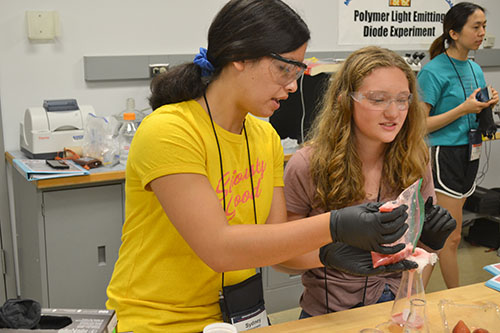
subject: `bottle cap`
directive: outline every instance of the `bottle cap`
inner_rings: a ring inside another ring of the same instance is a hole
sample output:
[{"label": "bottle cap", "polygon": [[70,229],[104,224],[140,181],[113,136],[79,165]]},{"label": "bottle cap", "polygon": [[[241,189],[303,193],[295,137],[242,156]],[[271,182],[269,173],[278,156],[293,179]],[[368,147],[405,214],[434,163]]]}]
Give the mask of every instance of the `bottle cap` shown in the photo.
[{"label": "bottle cap", "polygon": [[126,112],[124,113],[123,114],[123,119],[126,120],[135,120],[135,113],[131,112]]}]

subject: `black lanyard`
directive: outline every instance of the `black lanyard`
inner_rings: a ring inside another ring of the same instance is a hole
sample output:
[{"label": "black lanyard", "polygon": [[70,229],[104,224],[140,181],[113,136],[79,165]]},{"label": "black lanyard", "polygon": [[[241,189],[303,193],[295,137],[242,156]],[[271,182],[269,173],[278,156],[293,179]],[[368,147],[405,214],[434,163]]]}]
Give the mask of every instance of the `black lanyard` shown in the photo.
[{"label": "black lanyard", "polygon": [[[467,96],[466,92],[465,87],[462,80],[460,75],[454,63],[445,50],[445,53],[451,64],[458,78],[463,90],[464,96],[464,101],[466,101],[468,96]],[[468,60],[467,61],[467,62],[469,65],[474,78],[476,84],[476,88],[480,87],[479,86],[475,73],[472,66]],[[470,118],[468,114],[467,113],[467,118],[469,126],[469,129],[473,128],[472,127],[470,123]]]},{"label": "black lanyard", "polygon": [[[211,122],[218,149],[220,165],[221,178],[223,197],[223,204],[224,212],[226,212],[226,204],[224,182],[224,177],[223,164],[221,150],[220,145],[211,113],[209,105],[205,93],[203,95],[205,103],[206,103],[207,109]],[[257,225],[256,206],[255,197],[252,172],[250,152],[248,138],[246,129],[244,121],[243,125],[243,129],[245,136],[247,151],[249,170],[251,186],[253,206],[254,216],[254,221]],[[222,273],[222,287],[224,287],[224,273]]]},{"label": "black lanyard", "polygon": [[[324,275],[324,284],[325,292],[326,312],[327,314],[330,313],[328,297],[328,292],[327,273],[327,266],[323,267]],[[368,279],[368,275],[365,279],[365,282],[363,290],[363,297],[361,302],[350,308],[353,308],[360,307],[365,305],[366,294]],[[381,183],[379,183],[379,186],[377,198],[377,202],[381,201],[380,200],[381,192]]]}]

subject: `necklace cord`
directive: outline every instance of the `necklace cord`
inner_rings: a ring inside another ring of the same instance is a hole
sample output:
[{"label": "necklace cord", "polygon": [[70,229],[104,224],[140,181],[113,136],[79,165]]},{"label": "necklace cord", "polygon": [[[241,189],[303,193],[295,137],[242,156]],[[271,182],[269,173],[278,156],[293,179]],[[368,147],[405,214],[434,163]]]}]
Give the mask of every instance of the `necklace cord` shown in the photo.
[{"label": "necklace cord", "polygon": [[[329,302],[328,295],[328,291],[327,270],[327,266],[323,267],[324,277],[325,298],[325,302],[326,312],[327,314],[330,313]],[[368,276],[366,276],[363,291],[362,305],[364,306],[365,304],[366,295],[368,279]],[[382,186],[380,181],[378,191],[377,198],[376,202],[380,202],[381,196],[381,188]]]},{"label": "necklace cord", "polygon": [[[214,135],[217,145],[219,156],[219,160],[221,176],[221,180],[223,196],[223,204],[224,212],[226,212],[226,203],[224,181],[224,174],[222,156],[221,149],[217,134],[212,116],[208,102],[205,93],[203,95],[204,99],[210,119]],[[247,132],[246,130],[245,121],[243,123],[243,129],[245,137],[246,143],[247,152],[248,160],[248,170],[250,178],[253,206],[254,219],[254,223],[257,224],[256,204],[255,200],[255,196],[253,182],[253,175],[250,155],[250,151]],[[224,286],[224,272],[222,272],[222,289]]]},{"label": "necklace cord", "polygon": [[[464,99],[465,101],[467,100],[467,96],[466,92],[465,87],[462,80],[460,75],[454,63],[448,54],[446,50],[443,52],[445,53],[453,68],[455,72],[456,73],[460,83],[463,90],[464,95]],[[469,61],[467,59],[467,62],[469,65],[474,78],[476,84],[476,88],[480,87],[479,86],[475,73]],[[472,126],[471,126],[469,114],[467,114],[467,118],[469,127],[469,129],[472,129]]]}]

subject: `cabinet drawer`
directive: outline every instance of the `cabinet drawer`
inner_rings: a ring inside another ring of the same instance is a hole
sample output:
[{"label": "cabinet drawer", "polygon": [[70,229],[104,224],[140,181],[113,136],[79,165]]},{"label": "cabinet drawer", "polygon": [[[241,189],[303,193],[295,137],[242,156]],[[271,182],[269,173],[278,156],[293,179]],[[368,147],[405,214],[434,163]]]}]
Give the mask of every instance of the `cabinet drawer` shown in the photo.
[{"label": "cabinet drawer", "polygon": [[60,308],[105,308],[106,291],[118,254],[119,247],[121,243],[121,230],[123,218],[122,189],[121,184],[103,186],[44,192],[43,197],[45,216],[45,238],[49,306]]}]

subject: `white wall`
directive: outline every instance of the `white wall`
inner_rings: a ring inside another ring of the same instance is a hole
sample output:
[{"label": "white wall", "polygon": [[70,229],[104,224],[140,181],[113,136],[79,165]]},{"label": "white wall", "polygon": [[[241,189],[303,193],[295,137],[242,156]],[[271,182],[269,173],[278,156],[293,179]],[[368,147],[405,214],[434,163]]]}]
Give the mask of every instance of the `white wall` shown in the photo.
[{"label": "white wall", "polygon": [[[144,80],[89,83],[84,80],[83,55],[185,54],[195,54],[200,46],[206,46],[207,30],[213,16],[227,0],[145,0],[141,1],[121,0],[89,0],[85,1],[53,0],[42,1],[30,0],[1,0],[0,5],[0,74],[1,108],[3,123],[2,133],[6,151],[19,149],[19,124],[23,119],[24,112],[27,107],[41,105],[43,99],[76,98],[80,104],[92,104],[98,114],[107,115],[119,112],[124,109],[126,97],[134,97],[139,109],[147,107],[148,81]],[[327,51],[357,49],[357,46],[337,46],[337,11],[339,0],[286,0],[289,4],[299,12],[310,27],[312,34],[309,51]],[[61,25],[61,37],[55,42],[38,43],[30,42],[27,37],[25,14],[26,10],[55,10],[59,12]],[[488,9],[488,32],[497,35],[497,48],[500,43],[500,23],[496,19],[500,14],[500,2],[496,0],[475,1]],[[500,68],[486,73],[487,80],[500,89]],[[381,45],[401,50],[428,47],[417,45]],[[500,142],[494,142],[494,153],[500,156]],[[491,180],[500,182],[498,176]]]},{"label": "white wall", "polygon": [[[44,99],[76,98],[80,104],[89,104],[94,106],[98,114],[105,115],[116,113],[124,109],[126,97],[135,97],[138,108],[147,108],[148,80],[97,83],[88,83],[84,81],[83,55],[124,55],[147,54],[196,53],[198,47],[206,44],[206,31],[210,23],[210,19],[225,1],[207,1],[185,0],[181,1],[159,0],[131,1],[127,0],[87,1],[74,1],[60,0],[46,1],[24,0],[19,1],[3,0],[0,4],[0,86],[4,128],[5,147],[7,151],[19,149],[19,122],[22,121],[25,109],[30,106],[39,106]],[[27,39],[25,10],[57,10],[60,16],[61,28],[61,36],[56,42],[36,43],[31,42]]]}]

